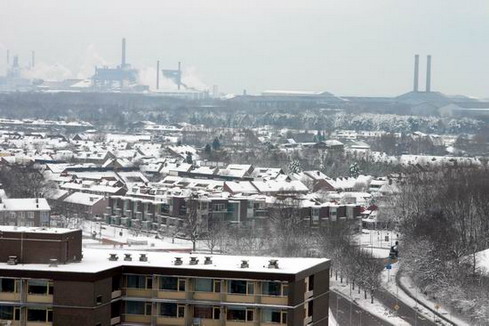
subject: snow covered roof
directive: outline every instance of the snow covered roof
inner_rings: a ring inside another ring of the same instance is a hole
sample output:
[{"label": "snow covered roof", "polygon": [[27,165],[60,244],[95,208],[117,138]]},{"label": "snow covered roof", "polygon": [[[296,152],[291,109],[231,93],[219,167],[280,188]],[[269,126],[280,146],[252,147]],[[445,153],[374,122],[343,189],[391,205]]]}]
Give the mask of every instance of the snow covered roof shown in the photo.
[{"label": "snow covered roof", "polygon": [[10,226],[0,225],[0,232],[17,232],[38,233],[56,233],[60,234],[65,233],[69,233],[77,230],[72,229],[64,228],[57,228],[37,227],[15,226]]},{"label": "snow covered roof", "polygon": [[[61,264],[56,267],[49,267],[49,264],[37,264],[9,265],[6,263],[0,263],[0,269],[9,270],[28,270],[58,272],[89,273],[95,273],[114,268],[124,266],[163,268],[172,268],[177,275],[180,270],[204,270],[255,273],[264,273],[272,275],[285,274],[294,275],[306,270],[322,264],[329,263],[329,260],[324,258],[281,258],[273,257],[212,255],[212,264],[204,265],[205,256],[193,254],[156,252],[132,251],[117,250],[91,249],[84,248],[83,251],[83,260],[78,263]],[[269,260],[276,259],[280,268],[268,268]],[[123,261],[124,254],[132,254],[133,261]],[[195,265],[189,265],[190,257],[196,257],[199,263]],[[176,257],[182,258],[183,265],[173,265]],[[140,254],[145,254],[149,261],[143,262],[138,260]],[[110,254],[117,254],[119,258],[117,261],[109,261]],[[243,268],[240,267],[242,260],[248,260],[249,268]]]},{"label": "snow covered roof", "polygon": [[261,193],[284,192],[302,192],[306,193],[310,190],[301,182],[297,180],[287,182],[283,182],[274,180],[270,180],[268,181],[252,181],[252,183]]},{"label": "snow covered roof", "polygon": [[46,199],[42,198],[3,198],[0,204],[0,211],[50,211],[50,207]]},{"label": "snow covered roof", "polygon": [[78,192],[75,192],[64,199],[64,202],[76,204],[86,206],[92,206],[96,203],[105,198],[101,195],[90,194]]},{"label": "snow covered roof", "polygon": [[251,182],[247,181],[241,181],[239,182],[225,182],[225,185],[227,189],[228,189],[233,193],[238,194],[236,193],[249,194],[257,194],[258,192],[257,188],[255,188]]}]

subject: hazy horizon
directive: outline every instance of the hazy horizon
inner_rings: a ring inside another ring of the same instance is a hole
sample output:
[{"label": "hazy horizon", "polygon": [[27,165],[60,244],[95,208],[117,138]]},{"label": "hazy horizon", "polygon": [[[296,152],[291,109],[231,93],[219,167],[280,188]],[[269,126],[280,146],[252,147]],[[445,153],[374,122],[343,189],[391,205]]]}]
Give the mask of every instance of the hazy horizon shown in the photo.
[{"label": "hazy horizon", "polygon": [[46,0],[3,0],[0,4],[0,75],[4,74],[6,66],[5,51],[10,48],[11,58],[18,53],[22,65],[30,64],[31,50],[36,50],[36,63],[40,74],[67,77],[86,77],[92,73],[95,64],[120,64],[120,38],[127,38],[127,61],[141,70],[145,80],[153,81],[155,61],[160,59],[162,68],[173,68],[180,60],[196,84],[217,85],[222,92],[241,93],[245,88],[250,94],[272,89],[329,91],[338,95],[381,96],[399,95],[412,89],[414,54],[420,54],[420,89],[424,91],[426,54],[433,56],[432,90],[452,94],[459,94],[488,98],[489,71],[489,45],[484,40],[489,27],[489,1],[473,0],[468,4],[452,0],[411,1],[389,0],[356,1],[352,0],[261,1],[197,0],[163,1],[95,0],[76,1]]}]

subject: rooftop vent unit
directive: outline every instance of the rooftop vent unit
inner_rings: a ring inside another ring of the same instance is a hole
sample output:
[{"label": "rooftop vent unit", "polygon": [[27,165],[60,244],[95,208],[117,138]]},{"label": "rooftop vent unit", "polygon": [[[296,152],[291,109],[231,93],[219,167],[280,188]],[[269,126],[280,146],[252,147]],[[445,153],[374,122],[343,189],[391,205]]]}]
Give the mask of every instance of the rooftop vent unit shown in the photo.
[{"label": "rooftop vent unit", "polygon": [[212,261],[212,257],[210,256],[206,256],[205,259],[204,263],[205,265],[209,265],[213,263]]},{"label": "rooftop vent unit", "polygon": [[49,267],[57,267],[58,265],[58,260],[55,258],[51,258],[53,259],[49,259]]},{"label": "rooftop vent unit", "polygon": [[174,265],[182,265],[183,263],[182,258],[180,257],[175,257]]},{"label": "rooftop vent unit", "polygon": [[242,260],[241,263],[240,268],[249,268],[249,265],[248,260]]},{"label": "rooftop vent unit", "polygon": [[268,268],[274,269],[278,269],[279,267],[278,262],[279,261],[275,259],[271,259],[270,261],[269,259],[269,263]]},{"label": "rooftop vent unit", "polygon": [[125,255],[124,260],[125,261],[132,261],[132,257],[131,254],[126,254],[128,253],[124,254]]},{"label": "rooftop vent unit", "polygon": [[118,255],[113,253],[111,255],[110,253],[109,261],[117,261],[118,259]]},{"label": "rooftop vent unit", "polygon": [[194,257],[190,257],[190,261],[189,264],[192,265],[197,265],[199,260],[198,261],[197,257],[193,256]]},{"label": "rooftop vent unit", "polygon": [[148,260],[148,258],[146,254],[140,254],[139,261],[143,262],[147,262]]},{"label": "rooftop vent unit", "polygon": [[8,261],[7,259],[7,264],[10,265],[17,265],[18,261],[17,256],[9,256]]}]

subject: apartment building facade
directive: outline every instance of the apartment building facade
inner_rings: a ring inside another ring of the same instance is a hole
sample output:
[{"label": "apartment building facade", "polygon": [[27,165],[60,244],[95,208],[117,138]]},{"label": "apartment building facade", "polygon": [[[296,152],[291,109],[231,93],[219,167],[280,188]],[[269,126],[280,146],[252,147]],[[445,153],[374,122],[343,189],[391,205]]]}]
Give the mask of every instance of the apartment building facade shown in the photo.
[{"label": "apartment building facade", "polygon": [[149,252],[131,252],[84,249],[82,260],[63,264],[55,262],[47,252],[44,257],[49,263],[26,263],[21,265],[9,259],[0,262],[0,323],[8,323],[13,326],[68,325],[107,326],[115,325],[224,326],[264,326],[287,325],[292,326],[311,325],[328,326],[329,276],[330,260],[314,258],[269,258],[265,257],[211,256]]}]

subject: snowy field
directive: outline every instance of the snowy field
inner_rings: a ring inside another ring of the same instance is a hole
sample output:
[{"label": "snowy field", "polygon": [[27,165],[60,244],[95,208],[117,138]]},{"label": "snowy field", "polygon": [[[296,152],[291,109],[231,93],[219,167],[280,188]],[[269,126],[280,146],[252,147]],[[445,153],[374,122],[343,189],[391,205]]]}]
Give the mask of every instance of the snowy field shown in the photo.
[{"label": "snowy field", "polygon": [[[81,226],[84,238],[83,241],[83,247],[88,248],[100,248],[117,247],[126,249],[164,251],[181,251],[188,252],[192,251],[192,245],[191,241],[183,239],[168,237],[156,238],[156,235],[146,232],[137,232],[121,227],[113,226],[98,222],[83,220]],[[201,244],[197,243],[198,247]]]}]

